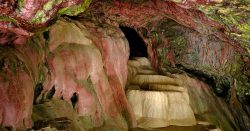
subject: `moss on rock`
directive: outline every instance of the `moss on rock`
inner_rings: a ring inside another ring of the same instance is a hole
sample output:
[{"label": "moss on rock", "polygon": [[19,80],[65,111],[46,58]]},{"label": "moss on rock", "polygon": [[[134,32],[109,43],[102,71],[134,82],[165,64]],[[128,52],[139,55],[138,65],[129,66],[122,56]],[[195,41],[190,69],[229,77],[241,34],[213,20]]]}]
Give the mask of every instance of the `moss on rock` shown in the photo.
[{"label": "moss on rock", "polygon": [[250,1],[248,0],[231,0],[229,1],[224,1],[223,3],[212,5],[201,5],[197,6],[199,10],[200,10],[205,13],[208,17],[214,20],[219,22],[226,27],[226,33],[241,44],[246,50],[247,48],[248,53],[250,53],[250,43],[249,45],[250,37],[250,21],[249,17],[250,13],[249,14],[250,8]]},{"label": "moss on rock", "polygon": [[84,12],[86,9],[90,4],[92,0],[83,0],[85,1],[81,3],[83,4],[77,5],[66,7],[62,9],[60,9],[58,13],[62,15],[66,15],[73,16],[78,15],[80,13]]}]

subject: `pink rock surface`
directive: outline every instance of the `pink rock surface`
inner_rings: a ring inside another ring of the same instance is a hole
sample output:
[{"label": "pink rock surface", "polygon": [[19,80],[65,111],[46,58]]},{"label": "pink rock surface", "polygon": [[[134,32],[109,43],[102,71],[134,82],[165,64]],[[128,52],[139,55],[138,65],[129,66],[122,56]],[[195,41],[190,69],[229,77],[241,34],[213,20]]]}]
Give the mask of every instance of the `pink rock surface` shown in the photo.
[{"label": "pink rock surface", "polygon": [[135,119],[131,109],[127,101],[124,90],[127,78],[127,73],[128,71],[127,66],[127,62],[129,55],[129,50],[128,43],[125,37],[121,32],[121,30],[116,27],[113,27],[109,25],[105,24],[103,29],[97,26],[99,28],[92,28],[96,26],[97,25],[94,25],[89,22],[83,22],[83,23],[89,30],[92,35],[93,42],[100,51],[101,52],[104,65],[104,69],[107,75],[109,84],[110,84],[113,94],[115,102],[119,112],[125,112],[126,116],[129,120],[129,123],[131,127],[135,126]]},{"label": "pink rock surface", "polygon": [[[43,51],[39,50],[43,42],[43,40],[39,38],[34,38],[32,43],[27,43],[25,46],[17,45],[11,48],[3,48],[2,46],[0,50],[1,54],[1,60],[3,64],[0,75],[0,121],[2,126],[7,127],[13,127],[14,130],[24,130],[32,127],[32,123],[31,116],[33,103],[34,91],[35,84],[39,82],[40,71],[41,73],[43,69],[42,65],[44,58]],[[41,45],[37,44],[35,39],[39,39],[41,44]]]},{"label": "pink rock surface", "polygon": [[30,128],[32,123],[30,116],[32,111],[32,106],[33,92],[32,81],[26,72],[22,71],[20,71],[14,74],[13,72],[9,71],[8,70],[7,76],[2,74],[1,73],[0,84],[1,88],[0,95],[0,107],[1,117],[0,115],[2,125],[5,126],[11,126],[15,129],[19,129]]},{"label": "pink rock surface", "polygon": [[[123,113],[127,114],[126,118],[128,118],[131,126],[135,125],[132,112],[127,102],[124,90],[125,82],[126,84],[127,74],[128,44],[123,35],[121,35],[121,31],[111,26],[104,29],[95,25],[94,27],[84,27],[78,23],[70,22],[60,21],[51,29],[49,47],[53,54],[53,56],[49,58],[49,64],[52,72],[51,79],[52,81],[45,88],[44,92],[48,91],[54,84],[56,91],[54,97],[59,98],[63,97],[63,99],[70,102],[70,99],[74,93],[77,93],[78,98],[77,109],[80,115],[84,116],[87,115],[91,116],[94,122],[98,123],[97,126],[102,125],[103,115],[113,119],[119,116]],[[74,37],[74,33],[77,29],[82,35],[82,37]],[[64,37],[56,37],[61,35],[62,31],[69,35],[64,35]],[[114,34],[117,33],[115,36],[111,36],[110,33]],[[93,43],[97,44],[97,49],[96,47]],[[62,24],[64,28],[60,28]],[[68,28],[73,26],[75,28]],[[96,30],[98,32],[91,32]]]},{"label": "pink rock surface", "polygon": [[[88,26],[88,22],[81,22],[87,24],[85,25],[75,21],[70,22],[65,20],[60,20],[52,27],[49,33],[48,47],[45,46],[45,40],[41,37],[34,37],[25,44],[17,45],[12,48],[1,48],[2,59],[4,65],[0,77],[0,83],[1,87],[0,92],[0,109],[1,113],[0,120],[3,127],[10,126],[15,129],[22,130],[32,127],[31,119],[32,107],[34,95],[34,87],[39,83],[43,83],[44,87],[40,95],[36,101],[39,102],[54,86],[55,92],[52,99],[62,99],[70,103],[74,93],[77,97],[77,102],[75,108],[80,116],[85,116],[90,117],[95,127],[99,127],[109,123],[120,128],[128,129],[127,122],[123,120],[126,118],[131,127],[135,126],[135,119],[126,99],[124,88],[127,77],[127,62],[129,53],[128,44],[125,37],[117,27],[109,26],[105,28],[97,25]],[[47,63],[47,70],[46,68],[44,63]],[[111,123],[118,123],[114,125]]]}]

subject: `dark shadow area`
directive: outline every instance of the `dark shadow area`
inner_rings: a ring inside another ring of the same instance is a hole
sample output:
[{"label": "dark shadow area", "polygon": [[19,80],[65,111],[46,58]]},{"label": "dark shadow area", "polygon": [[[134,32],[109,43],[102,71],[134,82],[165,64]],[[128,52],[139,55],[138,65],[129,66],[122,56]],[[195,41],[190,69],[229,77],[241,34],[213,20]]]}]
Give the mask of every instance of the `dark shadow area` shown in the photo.
[{"label": "dark shadow area", "polygon": [[37,104],[36,101],[36,100],[39,96],[41,93],[43,89],[43,87],[42,83],[38,83],[35,87],[34,94],[33,104]]},{"label": "dark shadow area", "polygon": [[148,57],[146,44],[145,43],[143,40],[136,31],[132,28],[121,26],[119,26],[120,28],[123,32],[129,43],[130,49],[130,54],[129,59],[131,59],[133,57]]},{"label": "dark shadow area", "polygon": [[55,86],[53,86],[51,90],[49,90],[46,96],[47,99],[52,99],[52,98],[55,93]]},{"label": "dark shadow area", "polygon": [[74,108],[78,100],[77,93],[74,93],[72,97],[71,96],[71,100],[73,108]]},{"label": "dark shadow area", "polygon": [[226,77],[222,76],[218,77],[207,74],[202,71],[194,69],[191,69],[184,66],[180,64],[177,64],[176,67],[182,70],[183,70],[189,74],[193,75],[194,76],[198,79],[206,83],[211,87],[212,87],[213,90],[216,95],[220,97],[227,98],[227,96],[228,96],[231,83],[230,84],[230,79]]}]

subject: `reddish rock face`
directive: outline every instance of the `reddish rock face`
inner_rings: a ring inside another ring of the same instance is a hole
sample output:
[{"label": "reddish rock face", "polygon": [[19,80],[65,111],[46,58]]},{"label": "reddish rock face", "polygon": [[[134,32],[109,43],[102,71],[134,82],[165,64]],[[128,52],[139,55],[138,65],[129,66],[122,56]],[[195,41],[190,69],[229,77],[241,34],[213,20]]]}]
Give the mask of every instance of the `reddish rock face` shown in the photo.
[{"label": "reddish rock face", "polygon": [[[153,66],[157,69],[163,72],[167,71],[172,72],[183,72],[179,70],[184,70],[189,73],[196,75],[202,80],[204,76],[206,77],[204,81],[212,85],[213,89],[218,95],[230,97],[230,91],[227,89],[232,88],[232,85],[236,84],[235,87],[238,97],[242,101],[244,101],[240,97],[244,96],[245,102],[249,93],[249,76],[247,74],[249,62],[247,60],[249,55],[244,56],[244,60],[243,61],[240,54],[249,54],[240,44],[232,40],[225,34],[227,29],[222,25],[217,22],[207,18],[202,12],[194,8],[195,2],[177,3],[166,1],[154,1],[146,1],[141,3],[123,2],[117,1],[108,3],[98,2],[98,1],[89,8],[89,12],[97,16],[103,15],[97,19],[104,19],[114,25],[121,25],[135,28],[142,37],[147,45],[149,57]],[[239,117],[237,113],[233,113],[237,121],[245,121],[245,118]],[[209,3],[209,1],[195,1],[199,4],[204,4]],[[248,129],[247,122],[243,125],[241,125],[242,129]],[[243,108],[238,108],[243,114],[246,113]],[[232,105],[229,108],[233,110]],[[231,100],[236,99],[232,97]]]},{"label": "reddish rock face", "polygon": [[235,62],[234,54],[238,54],[233,45],[226,41],[223,41],[213,35],[203,34],[189,28],[183,26],[170,19],[163,19],[154,24],[156,25],[151,27],[147,26],[146,29],[150,31],[145,36],[145,31],[143,28],[139,29],[140,32],[147,41],[154,52],[153,52],[152,56],[157,56],[158,60],[153,57],[150,59],[159,65],[155,67],[164,67],[164,65],[175,67],[181,64],[190,68],[200,69],[206,71],[214,71],[220,72],[224,75],[227,67],[231,65],[234,60]]},{"label": "reddish rock face", "polygon": [[113,94],[115,102],[119,112],[125,112],[126,115],[129,121],[130,126],[135,126],[134,116],[133,115],[130,106],[128,105],[124,91],[125,86],[127,79],[127,62],[129,55],[129,50],[128,43],[124,35],[125,34],[121,34],[121,30],[116,28],[111,28],[113,27],[107,24],[104,24],[104,28],[98,28],[100,29],[92,28],[98,25],[93,25],[94,22],[84,22],[83,24],[87,27],[92,35],[90,36],[93,40],[93,42],[100,51],[101,53],[104,65],[104,69],[107,75]]},{"label": "reddish rock face", "polygon": [[[127,129],[129,124],[130,128],[136,125],[135,120],[130,107],[127,102],[124,90],[127,77],[127,62],[129,54],[128,42],[118,27],[114,27],[103,23],[104,27],[99,27],[98,23],[85,21],[79,22],[75,21],[70,22],[65,20],[60,20],[50,30],[46,41],[41,37],[32,37],[29,42],[23,45],[7,46],[1,47],[1,65],[0,86],[1,84],[0,95],[1,100],[0,105],[1,116],[0,119],[3,127],[13,127],[14,129],[23,130],[32,127],[31,117],[34,94],[35,96],[35,104],[40,104],[39,107],[43,108],[43,101],[48,101],[48,98],[61,99],[73,105],[81,121],[83,116],[85,120],[90,121],[89,126],[84,129],[91,129],[105,126],[120,129]],[[37,117],[37,114],[41,114],[38,109],[33,115],[34,122],[38,123],[42,121],[41,117]],[[37,83],[42,83],[43,87],[34,91],[41,91],[33,93]],[[71,100],[75,94],[76,101]],[[53,121],[55,116],[50,116]],[[49,46],[44,46],[46,42]],[[50,122],[45,120],[43,123]],[[44,114],[45,116],[50,114]]]},{"label": "reddish rock face", "polygon": [[25,39],[33,34],[32,32],[35,32],[45,28],[52,23],[52,20],[56,17],[60,15],[76,15],[79,13],[83,12],[90,3],[90,0],[66,0],[62,1],[48,0],[38,0],[40,1],[34,0],[2,0],[0,3],[0,32],[1,36],[0,43],[1,45],[6,44],[23,44],[27,41]]},{"label": "reddish rock face", "polygon": [[3,74],[2,73],[0,82],[1,84],[0,98],[1,98],[0,106],[1,114],[1,122],[3,126],[5,126],[9,127],[13,126],[14,129],[18,129],[31,128],[32,126],[32,121],[30,116],[32,112],[32,108],[33,90],[33,85],[32,81],[27,73],[23,71],[13,72],[7,69],[6,70],[7,74]]},{"label": "reddish rock face", "polygon": [[[131,1],[123,2],[118,1],[108,2],[101,2],[95,1],[90,7],[88,11],[94,16],[99,16],[98,19],[104,19],[110,23],[115,25],[119,24],[121,25],[135,28],[141,35],[143,37],[148,49],[148,54],[154,67],[160,69],[159,66],[167,62],[167,66],[176,67],[179,65],[187,67],[192,70],[200,69],[207,74],[219,74],[219,77],[224,76],[229,77],[230,81],[232,82],[231,74],[239,81],[243,80],[245,82],[237,82],[240,84],[237,88],[238,95],[247,95],[250,89],[245,87],[249,87],[249,78],[245,75],[239,75],[239,72],[247,72],[243,67],[246,63],[240,59],[240,54],[248,54],[247,50],[238,43],[234,41],[226,35],[228,29],[224,28],[224,25],[210,19],[203,13],[191,4],[199,5],[206,4],[210,4],[223,1],[176,1],[178,2],[154,0],[155,1],[129,2]],[[170,19],[174,21],[167,24]],[[183,7],[184,5],[189,7]],[[218,79],[224,79],[223,77]],[[178,27],[174,25],[179,25]]]},{"label": "reddish rock face", "polygon": [[[170,1],[163,1],[157,0],[153,2],[151,1],[144,2],[140,4],[135,4],[127,2],[120,2],[116,1],[112,3],[108,3],[100,2],[97,1],[89,8],[90,12],[102,12],[108,18],[124,25],[125,25],[138,28],[139,27],[144,27],[149,23],[153,21],[162,19],[163,17],[167,17],[173,19],[182,25],[189,27],[198,31],[202,33],[223,35],[224,34],[217,30],[216,29],[223,29],[223,25],[222,25],[215,21],[208,19],[201,11],[194,9],[187,9],[183,8],[175,3]],[[214,31],[210,29],[215,29]]]},{"label": "reddish rock face", "polygon": [[44,55],[42,50],[43,39],[39,38],[35,38],[25,45],[22,46],[18,45],[11,47],[2,46],[0,49],[1,55],[1,61],[0,90],[0,108],[1,114],[0,116],[1,126],[7,127],[11,127],[15,130],[23,130],[32,127],[32,122],[31,117],[33,101],[34,91],[34,87],[40,80],[39,75],[44,69],[43,65]]}]

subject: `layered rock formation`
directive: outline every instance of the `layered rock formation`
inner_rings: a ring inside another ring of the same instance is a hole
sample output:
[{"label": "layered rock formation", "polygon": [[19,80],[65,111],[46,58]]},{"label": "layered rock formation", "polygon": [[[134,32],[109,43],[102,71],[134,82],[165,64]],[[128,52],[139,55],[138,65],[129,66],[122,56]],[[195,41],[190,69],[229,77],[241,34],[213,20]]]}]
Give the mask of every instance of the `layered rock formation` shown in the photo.
[{"label": "layered rock formation", "polygon": [[[134,112],[136,116],[138,124],[137,126],[143,128],[155,128],[166,127],[170,125],[185,126],[191,126],[196,125],[196,122],[194,114],[190,106],[189,102],[189,98],[187,90],[179,85],[181,83],[174,79],[166,76],[156,75],[157,74],[152,75],[153,71],[149,61],[145,58],[136,58],[139,60],[130,60],[129,63],[130,72],[129,77],[133,78],[129,83],[128,88],[126,92],[128,100],[131,105]],[[133,68],[137,68],[134,71]],[[151,72],[147,71],[151,69]]]},{"label": "layered rock formation", "polygon": [[218,129],[219,128],[223,130],[242,130],[234,118],[234,113],[230,111],[230,106],[223,99],[216,96],[216,95],[207,84],[201,81],[196,78],[192,78],[186,74],[173,74],[170,76],[166,76],[158,75],[152,68],[146,58],[137,58],[134,60],[129,60],[128,64],[129,68],[129,83],[127,86],[127,91],[126,91],[129,103],[130,103],[135,113],[138,123],[138,127],[145,128],[156,128],[165,127],[169,125],[181,126],[185,126],[202,125],[208,122],[208,123],[216,125]]}]

